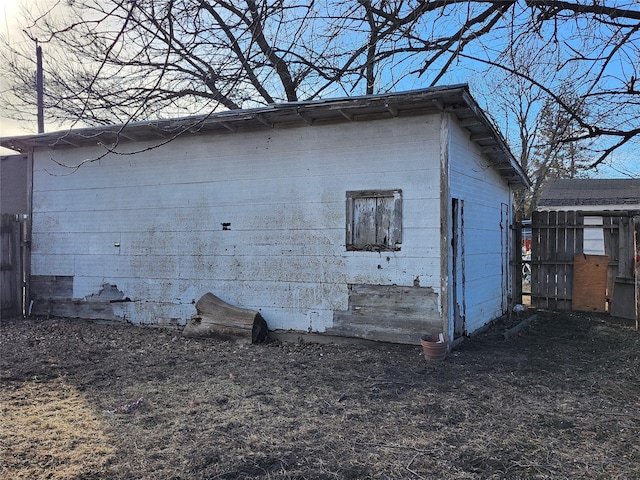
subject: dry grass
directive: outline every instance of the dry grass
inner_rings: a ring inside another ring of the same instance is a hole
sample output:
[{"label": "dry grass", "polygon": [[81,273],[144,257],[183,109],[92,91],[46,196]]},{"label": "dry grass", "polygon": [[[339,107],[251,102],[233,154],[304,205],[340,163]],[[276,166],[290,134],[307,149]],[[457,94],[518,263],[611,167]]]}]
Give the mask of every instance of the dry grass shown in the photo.
[{"label": "dry grass", "polygon": [[102,479],[101,473],[106,473],[108,464],[114,459],[116,452],[104,431],[104,425],[81,394],[62,378],[41,382],[34,378],[32,380],[16,383],[4,384],[0,392],[0,410],[2,417],[2,460],[0,472],[6,479],[66,479],[84,477],[91,473]]},{"label": "dry grass", "polygon": [[356,478],[397,479],[580,478],[617,479],[640,478],[640,334],[624,323],[597,316],[542,314],[519,336],[505,340],[502,333],[509,325],[499,323],[490,332],[466,342],[442,363],[426,363],[418,347],[383,345],[377,347],[273,343],[251,346],[213,340],[184,339],[178,332],[121,325],[103,325],[77,320],[5,320],[0,328],[2,425],[0,456],[2,478],[129,479],[335,479]]}]

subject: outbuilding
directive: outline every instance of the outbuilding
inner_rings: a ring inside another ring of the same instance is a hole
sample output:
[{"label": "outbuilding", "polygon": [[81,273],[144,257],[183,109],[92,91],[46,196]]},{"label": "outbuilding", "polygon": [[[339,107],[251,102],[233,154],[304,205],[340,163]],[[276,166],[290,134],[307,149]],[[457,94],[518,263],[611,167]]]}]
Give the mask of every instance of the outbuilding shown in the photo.
[{"label": "outbuilding", "polygon": [[442,333],[450,341],[475,331],[507,311],[510,302],[512,246],[512,191],[529,187],[529,181],[501,136],[463,84],[398,93],[278,104],[252,109],[216,112],[203,116],[87,128],[1,139],[1,145],[25,154],[32,172],[31,313],[89,318],[122,319],[138,324],[184,325],[196,311],[195,304],[208,291],[232,305],[259,311],[271,330],[315,333],[414,344],[426,333]]}]

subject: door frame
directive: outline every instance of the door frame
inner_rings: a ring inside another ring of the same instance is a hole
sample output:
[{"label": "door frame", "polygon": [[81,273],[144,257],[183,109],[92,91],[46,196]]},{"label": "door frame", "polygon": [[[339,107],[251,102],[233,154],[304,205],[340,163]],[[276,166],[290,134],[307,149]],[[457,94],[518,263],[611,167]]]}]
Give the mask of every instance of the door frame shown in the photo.
[{"label": "door frame", "polygon": [[454,335],[454,339],[464,336],[467,332],[466,325],[466,302],[465,259],[464,230],[464,200],[456,198],[452,198],[451,207],[451,305],[451,311],[453,315]]}]

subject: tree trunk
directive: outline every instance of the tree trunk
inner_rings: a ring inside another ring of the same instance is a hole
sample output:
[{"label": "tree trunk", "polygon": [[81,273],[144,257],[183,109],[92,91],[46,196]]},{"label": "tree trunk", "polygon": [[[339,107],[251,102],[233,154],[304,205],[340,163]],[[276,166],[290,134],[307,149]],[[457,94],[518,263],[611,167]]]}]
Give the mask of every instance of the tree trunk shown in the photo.
[{"label": "tree trunk", "polygon": [[267,339],[268,329],[266,322],[259,312],[234,306],[226,303],[211,293],[206,293],[196,304],[197,313],[189,320],[183,331],[183,335],[189,337],[216,337],[226,339],[251,338],[251,343],[262,343]]}]

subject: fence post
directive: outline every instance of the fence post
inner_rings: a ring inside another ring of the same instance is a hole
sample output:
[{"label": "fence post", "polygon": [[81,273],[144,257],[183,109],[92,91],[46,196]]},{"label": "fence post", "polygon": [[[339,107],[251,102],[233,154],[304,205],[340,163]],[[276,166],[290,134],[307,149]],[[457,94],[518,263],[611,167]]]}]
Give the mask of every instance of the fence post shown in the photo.
[{"label": "fence post", "polygon": [[516,221],[513,226],[513,232],[512,241],[513,239],[512,259],[511,263],[512,267],[512,304],[523,304],[522,296],[523,292],[522,290],[523,274],[522,270],[523,266],[522,251],[522,233],[523,229],[521,221]]},{"label": "fence post", "polygon": [[30,300],[30,277],[31,255],[30,226],[30,216],[25,214],[21,216],[20,229],[20,246],[21,268],[20,290],[21,295],[20,302],[20,310],[23,317],[27,317],[29,313],[28,310],[28,303]]}]

